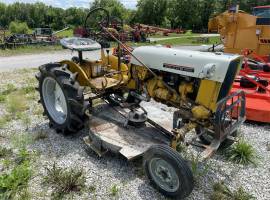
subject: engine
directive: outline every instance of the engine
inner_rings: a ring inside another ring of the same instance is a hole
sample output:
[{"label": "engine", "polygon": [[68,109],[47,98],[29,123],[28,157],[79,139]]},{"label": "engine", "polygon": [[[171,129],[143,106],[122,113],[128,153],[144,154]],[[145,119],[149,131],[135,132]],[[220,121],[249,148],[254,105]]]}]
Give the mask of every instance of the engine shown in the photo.
[{"label": "engine", "polygon": [[[136,59],[132,58],[131,61],[131,67],[136,70],[138,79],[146,86],[148,94],[155,100],[179,105],[183,101],[191,101],[203,106],[213,112],[215,111],[217,102],[228,95],[232,86],[234,80],[240,68],[240,64],[242,63],[242,56],[219,53],[211,53],[174,49],[156,46],[152,46],[150,47],[141,47],[137,48],[133,51],[134,55],[149,67],[158,77],[154,77],[148,70],[140,66]],[[174,92],[170,91],[167,86],[174,90]]]}]

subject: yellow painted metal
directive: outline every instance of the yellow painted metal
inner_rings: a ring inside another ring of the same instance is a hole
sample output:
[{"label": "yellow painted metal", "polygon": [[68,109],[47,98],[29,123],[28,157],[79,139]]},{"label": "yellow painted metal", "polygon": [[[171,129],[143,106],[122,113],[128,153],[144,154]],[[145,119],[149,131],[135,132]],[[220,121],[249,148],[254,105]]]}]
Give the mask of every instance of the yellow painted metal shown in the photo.
[{"label": "yellow painted metal", "polygon": [[136,73],[139,79],[139,80],[144,81],[145,79],[149,77],[149,73],[148,71],[145,67],[141,66],[133,65],[131,63],[131,66],[133,73]]},{"label": "yellow painted metal", "polygon": [[188,83],[182,82],[179,87],[179,91],[181,98],[181,100],[186,101],[187,97],[187,93],[188,94],[193,92],[193,85],[192,83]]},{"label": "yellow painted metal", "polygon": [[147,90],[150,96],[154,98],[155,96],[155,91],[157,87],[157,84],[158,80],[154,78],[150,80],[147,82]]},{"label": "yellow painted metal", "polygon": [[174,149],[176,149],[179,143],[180,145],[185,139],[186,134],[192,130],[193,129],[197,127],[197,124],[192,122],[189,122],[179,129],[174,129],[173,131],[175,135],[176,136],[172,139],[171,143],[171,147]]},{"label": "yellow painted metal", "polygon": [[206,80],[202,80],[200,86],[197,96],[196,101],[199,105],[201,105],[214,112],[215,112],[216,108],[216,105],[221,87],[221,83],[216,82],[214,81]]},{"label": "yellow painted metal", "polygon": [[159,88],[155,90],[155,97],[159,99],[166,100],[166,101],[170,100],[171,96],[171,95],[168,89],[164,88]]},{"label": "yellow painted metal", "polygon": [[130,89],[136,89],[136,83],[134,79],[129,79],[128,84],[127,82],[127,87]]},{"label": "yellow painted metal", "polygon": [[77,80],[80,84],[82,86],[88,86],[93,87],[89,80],[88,74],[86,72],[86,70],[85,70],[81,67],[75,63],[71,61],[67,60],[65,60],[60,62],[62,64],[64,64],[68,65],[69,69],[72,73],[76,73],[76,72],[78,73]]},{"label": "yellow painted metal", "polygon": [[227,53],[236,53],[241,54],[244,49],[249,49],[260,55],[269,55],[270,49],[270,26],[262,25],[256,25],[257,16],[251,15],[242,11],[235,13],[231,13],[227,11],[209,20],[208,26],[209,32],[216,32],[220,33],[222,42],[224,43],[224,51]]},{"label": "yellow painted metal", "polygon": [[207,109],[203,106],[196,106],[192,108],[192,113],[194,118],[202,120],[200,119],[208,119],[211,113],[210,113],[209,109]]},{"label": "yellow painted metal", "polygon": [[[127,65],[123,63],[120,64],[120,68],[119,70],[118,67],[118,57],[117,57],[113,55],[109,55],[109,59],[105,54],[104,49],[102,49],[101,52],[101,57],[102,63],[104,66],[108,66],[113,70],[118,71],[120,70],[122,73],[123,77],[123,81],[126,83],[127,83],[129,79],[128,75],[128,71],[129,69]],[[119,75],[115,75],[114,78],[119,79],[122,77]]]}]

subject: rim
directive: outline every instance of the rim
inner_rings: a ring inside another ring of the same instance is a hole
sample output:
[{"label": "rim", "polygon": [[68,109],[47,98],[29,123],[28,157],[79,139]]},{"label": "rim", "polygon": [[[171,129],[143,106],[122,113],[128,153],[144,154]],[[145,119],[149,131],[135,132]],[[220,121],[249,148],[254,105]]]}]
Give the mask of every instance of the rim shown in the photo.
[{"label": "rim", "polygon": [[160,158],[152,158],[149,164],[149,171],[153,180],[159,187],[168,192],[176,192],[178,189],[180,185],[178,176],[175,170],[172,166],[171,164],[170,164],[166,161]]},{"label": "rim", "polygon": [[54,79],[50,77],[46,77],[43,82],[42,87],[42,94],[44,102],[44,103],[49,114],[54,121],[59,124],[64,124],[67,118],[67,104],[65,96],[60,86],[55,79]]}]

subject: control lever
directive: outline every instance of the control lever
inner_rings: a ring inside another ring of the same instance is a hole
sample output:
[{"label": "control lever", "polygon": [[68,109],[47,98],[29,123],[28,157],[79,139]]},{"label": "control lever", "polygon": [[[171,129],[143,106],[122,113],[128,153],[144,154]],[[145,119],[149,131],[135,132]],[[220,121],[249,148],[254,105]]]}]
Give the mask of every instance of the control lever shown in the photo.
[{"label": "control lever", "polygon": [[108,61],[108,67],[110,64],[109,56],[110,50],[109,49],[106,50]]}]

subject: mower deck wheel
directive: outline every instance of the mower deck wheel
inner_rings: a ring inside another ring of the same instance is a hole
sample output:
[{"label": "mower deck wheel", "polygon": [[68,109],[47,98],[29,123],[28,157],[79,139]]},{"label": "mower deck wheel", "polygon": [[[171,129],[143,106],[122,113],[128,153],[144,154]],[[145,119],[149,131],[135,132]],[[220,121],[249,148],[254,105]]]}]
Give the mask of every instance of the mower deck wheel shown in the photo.
[{"label": "mower deck wheel", "polygon": [[144,164],[144,169],[152,185],[163,194],[170,197],[179,199],[183,199],[189,195],[192,191],[194,186],[193,176],[191,171],[186,161],[174,150],[168,146],[164,145],[154,145],[145,152],[143,166]]}]

